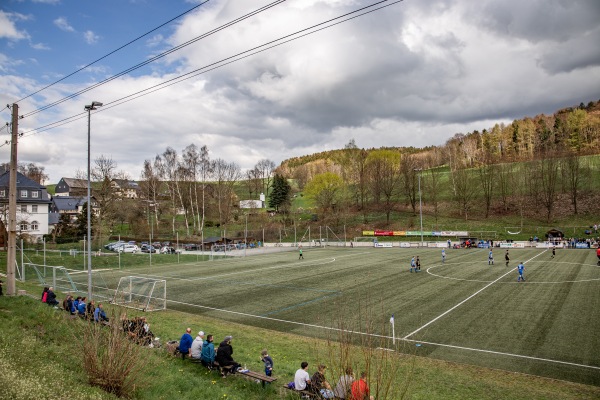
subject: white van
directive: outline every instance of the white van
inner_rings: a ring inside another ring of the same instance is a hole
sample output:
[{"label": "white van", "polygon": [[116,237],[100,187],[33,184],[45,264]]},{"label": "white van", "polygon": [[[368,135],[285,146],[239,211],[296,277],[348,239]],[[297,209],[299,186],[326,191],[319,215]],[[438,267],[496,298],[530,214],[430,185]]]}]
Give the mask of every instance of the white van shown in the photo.
[{"label": "white van", "polygon": [[140,251],[140,248],[136,245],[128,244],[124,244],[118,248],[118,252],[127,253],[136,253]]}]

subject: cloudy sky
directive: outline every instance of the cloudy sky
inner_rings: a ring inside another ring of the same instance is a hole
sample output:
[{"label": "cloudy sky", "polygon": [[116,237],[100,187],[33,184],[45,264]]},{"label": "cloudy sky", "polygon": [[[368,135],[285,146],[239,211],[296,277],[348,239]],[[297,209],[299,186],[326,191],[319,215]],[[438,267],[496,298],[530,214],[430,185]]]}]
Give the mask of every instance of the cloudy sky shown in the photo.
[{"label": "cloudy sky", "polygon": [[[277,164],[287,158],[342,147],[353,138],[359,147],[440,145],[456,133],[485,129],[495,124],[600,99],[600,0],[491,0],[469,1],[447,0],[364,1],[360,0],[211,1],[157,0],[1,0],[0,5],[0,105],[19,103],[20,122],[19,161],[44,165],[52,183],[87,169],[87,118],[83,106],[97,100],[105,105],[92,116],[91,159],[103,155],[111,158],[134,179],[139,179],[144,159],[152,159],[170,146],[179,152],[191,143],[208,146],[211,157],[237,162],[243,169],[252,168],[260,159],[269,158]],[[10,145],[0,146],[0,160],[9,162]],[[2,126],[10,120],[10,110],[6,107],[0,114]],[[0,144],[10,139],[6,126],[0,132]],[[164,82],[175,83],[158,90]],[[50,124],[65,120],[59,127]]]}]

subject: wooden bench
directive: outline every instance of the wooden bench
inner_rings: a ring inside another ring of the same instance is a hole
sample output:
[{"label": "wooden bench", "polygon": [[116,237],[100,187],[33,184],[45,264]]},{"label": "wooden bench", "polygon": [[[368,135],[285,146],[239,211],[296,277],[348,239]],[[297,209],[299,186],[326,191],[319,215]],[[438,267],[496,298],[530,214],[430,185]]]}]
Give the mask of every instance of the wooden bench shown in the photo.
[{"label": "wooden bench", "polygon": [[261,382],[264,388],[266,383],[271,383],[277,380],[277,378],[260,373],[248,370],[241,370],[237,373],[250,379],[262,381]]},{"label": "wooden bench", "polygon": [[295,388],[291,388],[287,386],[287,384],[282,387],[284,388],[295,393],[299,395],[300,398],[313,399],[319,400],[323,398],[321,395],[308,390],[296,390]]}]

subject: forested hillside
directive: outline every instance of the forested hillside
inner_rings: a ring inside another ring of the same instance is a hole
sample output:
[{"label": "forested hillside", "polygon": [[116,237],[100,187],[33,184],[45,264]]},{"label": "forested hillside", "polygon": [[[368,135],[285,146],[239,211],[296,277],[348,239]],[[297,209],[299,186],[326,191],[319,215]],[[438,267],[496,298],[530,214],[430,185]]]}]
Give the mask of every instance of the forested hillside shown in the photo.
[{"label": "forested hillside", "polygon": [[419,200],[418,185],[421,177],[424,208],[437,217],[440,211],[467,219],[474,212],[486,218],[491,214],[535,215],[550,222],[555,215],[590,213],[597,209],[600,199],[600,164],[596,155],[600,153],[600,101],[557,111],[554,115],[540,115],[516,120],[507,125],[498,124],[480,131],[456,134],[443,145],[418,149],[411,147],[358,149],[353,140],[343,149],[319,153],[286,160],[278,167],[277,172],[295,181],[298,190],[305,191],[322,212],[333,213],[343,207],[350,207],[366,215],[373,211],[385,212],[388,220],[391,212],[399,209],[398,201],[407,209],[417,213]]}]

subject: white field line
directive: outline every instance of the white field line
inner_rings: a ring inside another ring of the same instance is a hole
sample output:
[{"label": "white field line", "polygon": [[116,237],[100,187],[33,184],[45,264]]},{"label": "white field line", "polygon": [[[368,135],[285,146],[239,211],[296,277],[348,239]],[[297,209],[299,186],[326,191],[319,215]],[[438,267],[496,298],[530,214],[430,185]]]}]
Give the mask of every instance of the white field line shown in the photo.
[{"label": "white field line", "polygon": [[[408,338],[436,321],[446,315],[460,306],[480,293],[497,282],[513,272],[517,268],[511,268],[508,272],[502,275],[498,278],[485,286],[473,294],[451,308],[430,321],[425,324],[414,331],[403,337],[404,340],[408,339]],[[524,264],[530,261],[544,253],[545,252],[541,252],[523,263]]]},{"label": "white field line", "polygon": [[[310,262],[291,263],[273,266],[233,272],[206,277],[190,278],[181,278],[177,277],[146,274],[138,274],[146,277],[150,277],[183,281],[188,281],[193,282],[201,280],[206,280],[240,274],[252,273],[274,269],[278,269],[285,268],[285,269],[301,267],[307,267],[318,266],[335,262],[339,258],[348,257],[352,256],[353,257],[359,254],[370,254],[370,252],[364,252],[360,253],[354,253],[351,255],[343,255],[336,258],[332,257]],[[128,270],[119,270],[118,272],[125,274]]]},{"label": "white field line", "polygon": [[[295,325],[314,328],[347,333],[382,338],[392,340],[391,336],[368,333],[318,325],[314,324],[309,324],[269,317],[234,311],[188,303],[172,300],[166,300],[168,302],[193,307],[222,312],[248,317]],[[520,358],[550,363],[560,364],[597,370],[600,370],[600,367],[563,361],[516,354],[489,350],[465,347],[410,339],[400,339],[408,342],[419,343],[468,351],[487,353],[509,357]]]}]

